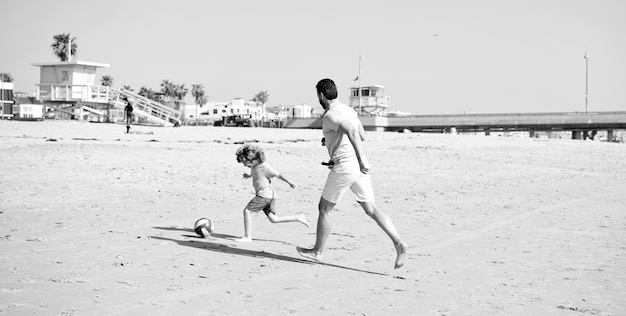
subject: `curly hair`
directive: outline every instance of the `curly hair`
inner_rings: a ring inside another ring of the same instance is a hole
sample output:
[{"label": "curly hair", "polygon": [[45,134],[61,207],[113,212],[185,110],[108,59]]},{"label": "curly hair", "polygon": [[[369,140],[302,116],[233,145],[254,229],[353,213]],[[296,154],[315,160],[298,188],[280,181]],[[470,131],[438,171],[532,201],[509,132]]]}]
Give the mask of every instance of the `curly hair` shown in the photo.
[{"label": "curly hair", "polygon": [[238,163],[245,162],[251,162],[256,160],[260,163],[265,162],[265,158],[264,151],[260,147],[253,145],[244,145],[237,149],[236,154],[236,159]]}]

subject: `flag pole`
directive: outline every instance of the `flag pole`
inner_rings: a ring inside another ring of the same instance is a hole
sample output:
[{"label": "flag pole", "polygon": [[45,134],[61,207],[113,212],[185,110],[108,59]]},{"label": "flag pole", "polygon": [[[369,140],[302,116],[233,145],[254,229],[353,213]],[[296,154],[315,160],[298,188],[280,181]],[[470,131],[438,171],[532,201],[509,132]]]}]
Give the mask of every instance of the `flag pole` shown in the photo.
[{"label": "flag pole", "polygon": [[361,61],[362,59],[361,52],[359,52],[359,64],[358,83],[358,93],[359,107],[359,111],[358,115],[360,116],[362,115],[362,111],[361,90]]},{"label": "flag pole", "polygon": [[586,52],[584,57],[585,59],[586,67],[585,86],[585,114],[589,113],[588,112],[588,61],[589,57],[587,52]]}]

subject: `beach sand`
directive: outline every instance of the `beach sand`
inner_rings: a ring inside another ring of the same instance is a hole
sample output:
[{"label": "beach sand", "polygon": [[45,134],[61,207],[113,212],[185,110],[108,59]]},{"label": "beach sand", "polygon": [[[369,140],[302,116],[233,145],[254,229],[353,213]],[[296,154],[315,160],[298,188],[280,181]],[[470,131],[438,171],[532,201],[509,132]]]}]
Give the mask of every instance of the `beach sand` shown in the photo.
[{"label": "beach sand", "polygon": [[[135,125],[127,135],[123,125],[65,121],[24,122],[0,121],[0,313],[11,315],[110,315],[114,314],[163,315],[626,315],[626,145],[576,140],[549,140],[484,136],[369,132],[366,144],[378,206],[390,215],[403,239],[411,246],[404,268],[394,270],[395,251],[392,243],[347,193],[333,214],[333,229],[323,263],[313,263],[297,255],[296,246],[310,247],[314,244],[317,204],[328,170],[319,164],[327,159],[326,149],[320,145],[321,130],[202,127],[163,128]],[[237,243],[231,239],[243,233],[242,209],[253,196],[251,181],[241,178],[246,169],[235,161],[235,149],[247,142],[256,142],[265,149],[268,161],[300,187],[295,190],[276,180],[278,214],[305,213],[312,225],[311,229],[297,223],[272,224],[262,215],[253,215],[253,243]],[[193,223],[203,216],[215,222],[215,235],[204,240],[193,233]]]}]

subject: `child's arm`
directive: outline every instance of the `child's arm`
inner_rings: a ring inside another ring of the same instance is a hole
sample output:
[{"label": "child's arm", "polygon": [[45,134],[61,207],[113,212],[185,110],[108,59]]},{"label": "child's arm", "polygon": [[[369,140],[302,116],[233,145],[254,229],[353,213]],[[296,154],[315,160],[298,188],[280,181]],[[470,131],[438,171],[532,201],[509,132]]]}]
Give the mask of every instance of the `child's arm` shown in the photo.
[{"label": "child's arm", "polygon": [[297,185],[296,185],[291,182],[285,177],[281,174],[280,174],[276,177],[279,179],[287,183],[292,187],[290,188],[297,188]]}]

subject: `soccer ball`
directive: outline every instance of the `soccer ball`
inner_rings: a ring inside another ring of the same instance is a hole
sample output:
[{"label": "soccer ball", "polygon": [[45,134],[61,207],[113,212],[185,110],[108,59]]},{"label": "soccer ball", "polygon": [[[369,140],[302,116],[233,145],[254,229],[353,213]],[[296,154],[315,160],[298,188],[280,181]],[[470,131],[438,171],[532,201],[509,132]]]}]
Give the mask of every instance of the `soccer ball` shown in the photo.
[{"label": "soccer ball", "polygon": [[194,225],[194,231],[200,236],[204,238],[210,236],[213,231],[214,226],[212,221],[210,219],[206,218],[202,218],[198,220],[197,220]]}]

